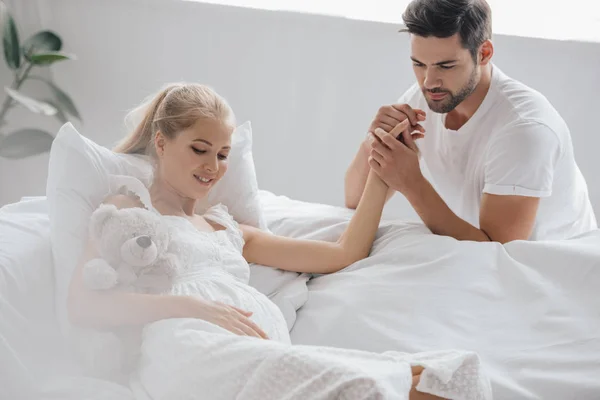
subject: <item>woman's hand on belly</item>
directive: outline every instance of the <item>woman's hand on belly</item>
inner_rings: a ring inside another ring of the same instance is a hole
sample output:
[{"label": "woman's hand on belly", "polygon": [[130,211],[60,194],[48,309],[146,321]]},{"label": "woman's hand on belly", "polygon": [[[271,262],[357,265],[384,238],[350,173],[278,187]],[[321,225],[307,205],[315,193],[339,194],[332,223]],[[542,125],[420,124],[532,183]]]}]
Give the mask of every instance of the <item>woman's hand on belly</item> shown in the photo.
[{"label": "woman's hand on belly", "polygon": [[192,296],[181,296],[181,303],[178,308],[178,316],[182,318],[196,318],[201,319],[219,326],[233,333],[244,336],[252,336],[265,339],[269,339],[265,332],[252,321],[249,318],[253,313],[226,304],[210,300],[205,300],[201,298]]}]

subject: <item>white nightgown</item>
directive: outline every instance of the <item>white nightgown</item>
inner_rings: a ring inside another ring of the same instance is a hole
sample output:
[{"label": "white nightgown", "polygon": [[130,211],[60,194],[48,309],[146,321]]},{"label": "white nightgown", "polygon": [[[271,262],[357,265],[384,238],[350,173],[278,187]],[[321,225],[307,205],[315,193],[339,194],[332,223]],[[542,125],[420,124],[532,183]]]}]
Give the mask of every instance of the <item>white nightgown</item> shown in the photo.
[{"label": "white nightgown", "polygon": [[226,229],[213,232],[199,231],[187,218],[175,216],[162,216],[169,224],[172,244],[168,249],[179,257],[180,264],[173,283],[171,294],[180,295],[196,295],[208,300],[219,301],[253,313],[250,319],[266,332],[270,339],[290,344],[290,338],[286,322],[280,309],[264,295],[249,285],[250,272],[248,263],[242,255],[244,242],[241,230],[228,212],[226,207],[219,204],[208,209],[204,216],[207,220],[215,222]]}]

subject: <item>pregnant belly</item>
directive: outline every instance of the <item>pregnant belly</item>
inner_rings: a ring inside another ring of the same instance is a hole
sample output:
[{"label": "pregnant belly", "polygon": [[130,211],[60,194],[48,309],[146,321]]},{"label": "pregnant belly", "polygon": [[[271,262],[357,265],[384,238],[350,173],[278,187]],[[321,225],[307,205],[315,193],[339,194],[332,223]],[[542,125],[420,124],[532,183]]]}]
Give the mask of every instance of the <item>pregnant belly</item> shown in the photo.
[{"label": "pregnant belly", "polygon": [[204,299],[221,302],[253,313],[250,319],[266,332],[270,339],[286,343],[290,343],[288,328],[281,310],[263,294],[252,287],[237,280],[231,276],[218,274],[213,276],[182,280],[175,283],[172,290],[172,294],[179,295],[198,296]]}]

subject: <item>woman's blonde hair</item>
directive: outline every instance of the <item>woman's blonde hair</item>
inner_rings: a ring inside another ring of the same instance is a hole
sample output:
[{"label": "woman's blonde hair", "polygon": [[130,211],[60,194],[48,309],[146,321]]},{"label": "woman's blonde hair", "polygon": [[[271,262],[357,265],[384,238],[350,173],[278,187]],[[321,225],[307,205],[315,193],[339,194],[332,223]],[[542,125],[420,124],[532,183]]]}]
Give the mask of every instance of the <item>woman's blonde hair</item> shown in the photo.
[{"label": "woman's blonde hair", "polygon": [[144,112],[142,119],[128,135],[114,148],[115,152],[130,154],[140,154],[154,156],[154,141],[155,135],[159,131],[168,138],[173,138],[180,132],[192,126],[201,118],[214,119],[235,127],[235,118],[232,110],[227,101],[213,90],[205,85],[190,83],[177,83],[168,85],[164,88],[148,102],[146,102],[130,113],[129,117],[134,113]]}]

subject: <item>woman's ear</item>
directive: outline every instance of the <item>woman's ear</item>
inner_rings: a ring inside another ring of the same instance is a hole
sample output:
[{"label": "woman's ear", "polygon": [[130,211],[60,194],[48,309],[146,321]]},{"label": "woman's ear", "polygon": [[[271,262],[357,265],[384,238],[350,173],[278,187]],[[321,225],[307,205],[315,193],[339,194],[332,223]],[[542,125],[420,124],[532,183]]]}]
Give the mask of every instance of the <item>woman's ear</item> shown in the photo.
[{"label": "woman's ear", "polygon": [[155,150],[157,155],[160,157],[164,154],[165,148],[167,142],[166,138],[162,132],[158,131],[155,136],[154,141]]}]

